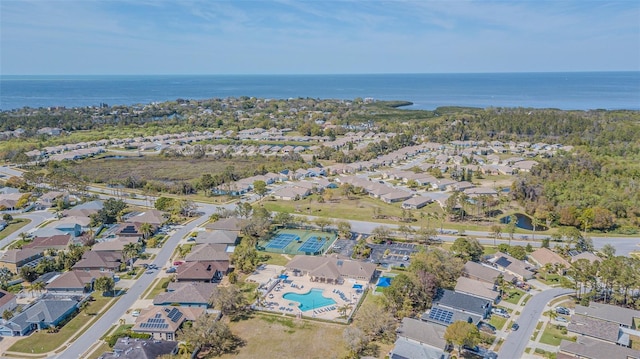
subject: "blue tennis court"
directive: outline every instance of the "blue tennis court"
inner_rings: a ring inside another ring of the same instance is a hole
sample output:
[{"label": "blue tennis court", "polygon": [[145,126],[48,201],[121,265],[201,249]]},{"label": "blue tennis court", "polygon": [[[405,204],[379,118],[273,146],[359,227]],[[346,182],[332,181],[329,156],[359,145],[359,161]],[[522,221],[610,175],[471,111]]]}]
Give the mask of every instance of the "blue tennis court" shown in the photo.
[{"label": "blue tennis court", "polygon": [[282,249],[288,246],[292,241],[296,241],[300,239],[298,235],[286,233],[279,233],[277,236],[273,237],[273,239],[267,244],[266,248],[278,249]]},{"label": "blue tennis court", "polygon": [[313,253],[320,251],[320,250],[326,242],[326,239],[313,236],[309,238],[299,247],[298,252]]}]

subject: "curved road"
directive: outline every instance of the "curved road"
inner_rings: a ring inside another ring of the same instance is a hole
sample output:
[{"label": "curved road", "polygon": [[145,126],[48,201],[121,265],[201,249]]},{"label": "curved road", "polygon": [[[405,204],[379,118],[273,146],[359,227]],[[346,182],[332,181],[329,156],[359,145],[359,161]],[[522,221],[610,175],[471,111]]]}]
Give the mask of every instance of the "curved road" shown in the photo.
[{"label": "curved road", "polygon": [[17,239],[21,233],[30,231],[32,229],[36,228],[44,222],[50,219],[54,219],[54,214],[50,212],[45,210],[46,211],[37,211],[21,214],[12,215],[15,218],[22,218],[29,219],[32,221],[26,225],[18,230],[12,233],[5,238],[0,241],[0,248],[4,247],[12,242]]},{"label": "curved road", "polygon": [[498,353],[498,358],[521,358],[534,330],[547,303],[557,296],[574,293],[572,290],[563,288],[553,288],[539,293],[533,296],[527,303],[521,314],[516,321],[520,326],[519,330],[510,332],[500,349]]}]

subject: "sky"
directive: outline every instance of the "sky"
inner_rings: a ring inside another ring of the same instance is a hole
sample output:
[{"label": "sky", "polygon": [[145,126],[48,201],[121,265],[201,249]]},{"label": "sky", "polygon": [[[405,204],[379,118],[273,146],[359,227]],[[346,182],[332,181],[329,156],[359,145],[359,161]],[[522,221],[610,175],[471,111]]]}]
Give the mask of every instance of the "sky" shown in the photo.
[{"label": "sky", "polygon": [[106,0],[67,1],[63,0],[1,0],[0,5],[0,75],[133,74],[311,74],[541,72],[586,71],[640,71],[640,1],[549,0],[531,1],[379,1],[304,1],[282,0],[276,1]]}]

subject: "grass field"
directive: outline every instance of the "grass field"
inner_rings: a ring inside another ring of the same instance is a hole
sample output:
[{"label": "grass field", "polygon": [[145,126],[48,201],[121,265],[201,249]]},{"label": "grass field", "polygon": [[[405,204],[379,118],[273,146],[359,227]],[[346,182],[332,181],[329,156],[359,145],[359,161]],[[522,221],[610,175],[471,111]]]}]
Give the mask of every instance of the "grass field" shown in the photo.
[{"label": "grass field", "polygon": [[160,278],[157,282],[156,280],[154,287],[148,293],[144,298],[145,299],[153,299],[159,294],[165,292],[165,287],[171,281],[171,277]]},{"label": "grass field", "polygon": [[30,223],[32,221],[29,219],[17,218],[10,222],[6,228],[1,231],[0,232],[0,240],[4,239],[5,238],[11,234],[19,230],[23,227]]},{"label": "grass field", "polygon": [[541,337],[540,338],[541,343],[547,344],[555,346],[559,346],[562,340],[566,340],[575,341],[575,337],[571,337],[567,335],[562,333],[556,326],[551,324],[547,324]]},{"label": "grass field", "polygon": [[78,334],[80,328],[89,321],[97,317],[88,313],[94,314],[107,305],[112,298],[94,294],[95,301],[91,302],[88,308],[78,314],[65,325],[56,333],[47,333],[46,330],[34,333],[27,337],[18,341],[9,348],[8,351],[24,353],[45,353],[56,349],[73,336]]},{"label": "grass field", "polygon": [[343,358],[347,352],[342,334],[346,327],[340,325],[296,319],[288,317],[270,315],[257,313],[251,319],[231,323],[230,326],[233,332],[241,337],[247,344],[236,354],[223,355],[221,358],[251,359],[256,358],[316,358],[320,359],[329,358]]},{"label": "grass field", "polygon": [[[95,159],[82,161],[70,168],[80,176],[95,182],[106,183],[115,180],[124,180],[130,177],[140,180],[153,180],[162,182],[189,181],[197,178],[206,173],[212,174],[224,172],[228,167],[233,167],[233,172],[239,174],[251,174],[263,164],[269,165],[273,164],[263,158],[249,158],[235,157],[231,159],[217,159],[211,158],[193,159],[188,157],[180,158],[172,158],[153,155],[142,157],[131,157],[116,159]],[[285,160],[280,158],[277,165],[286,166]],[[295,164],[301,165],[297,162],[291,162],[289,167],[296,168]]]},{"label": "grass field", "polygon": [[508,298],[504,300],[512,304],[518,304],[524,292],[518,289],[513,288],[506,291]]},{"label": "grass field", "polygon": [[492,315],[490,320],[489,323],[499,330],[501,330],[504,326],[506,323],[508,319],[497,315]]}]

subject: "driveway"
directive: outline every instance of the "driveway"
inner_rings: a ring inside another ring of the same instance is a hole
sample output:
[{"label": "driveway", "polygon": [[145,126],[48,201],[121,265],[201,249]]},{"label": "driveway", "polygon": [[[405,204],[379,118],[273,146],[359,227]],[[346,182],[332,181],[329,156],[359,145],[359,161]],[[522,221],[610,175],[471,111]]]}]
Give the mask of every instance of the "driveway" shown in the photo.
[{"label": "driveway", "polygon": [[498,354],[498,358],[521,358],[526,348],[543,311],[547,303],[556,297],[567,294],[573,293],[573,291],[565,288],[555,288],[547,290],[535,295],[528,301],[521,314],[516,320],[520,327],[518,331],[511,331],[502,345]]}]

